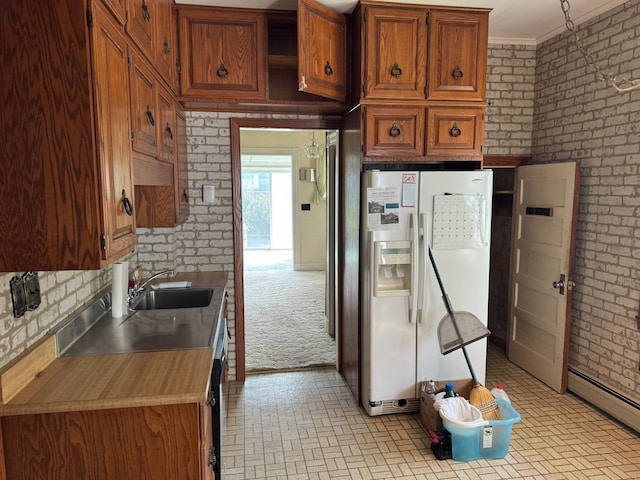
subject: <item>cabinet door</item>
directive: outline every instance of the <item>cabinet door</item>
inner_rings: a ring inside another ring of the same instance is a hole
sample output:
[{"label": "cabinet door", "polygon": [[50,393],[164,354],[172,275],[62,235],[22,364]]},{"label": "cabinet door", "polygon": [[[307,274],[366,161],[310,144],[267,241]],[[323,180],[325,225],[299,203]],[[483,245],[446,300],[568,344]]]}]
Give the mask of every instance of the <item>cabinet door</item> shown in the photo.
[{"label": "cabinet door", "polygon": [[127,12],[128,16],[127,27],[127,31],[136,44],[142,51],[148,59],[153,59],[154,55],[156,23],[158,19],[156,17],[157,12],[156,3],[157,0],[127,0]]},{"label": "cabinet door", "polygon": [[159,118],[158,133],[160,137],[159,142],[159,159],[166,162],[174,164],[175,160],[176,130],[176,119],[174,103],[173,99],[167,90],[162,87],[158,87],[158,110]]},{"label": "cabinet door", "polygon": [[200,404],[200,437],[201,459],[201,478],[204,480],[214,480],[215,477],[213,468],[215,463],[216,462],[221,460],[216,458],[213,448],[212,415],[212,407],[207,404]]},{"label": "cabinet door", "polygon": [[426,9],[406,9],[391,7],[368,7],[365,11],[365,33],[366,37],[364,61],[365,69],[365,81],[363,97],[370,99],[424,99],[426,94]]},{"label": "cabinet door", "polygon": [[440,107],[427,107],[427,129],[428,135],[426,151],[428,157],[474,159],[482,160],[482,154],[484,127],[484,107],[464,106],[460,107],[452,106],[444,106]]},{"label": "cabinet door", "polygon": [[170,0],[157,0],[157,23],[156,40],[155,44],[156,48],[156,67],[161,77],[165,79],[171,88],[177,93],[177,53],[178,49],[177,44],[177,19],[173,7],[173,2]]},{"label": "cabinet door", "polygon": [[176,220],[176,224],[183,223],[187,219],[189,212],[189,186],[188,177],[187,146],[186,119],[184,112],[179,105],[176,105],[176,164],[176,207],[177,211]]},{"label": "cabinet door", "polygon": [[117,19],[121,25],[125,25],[126,19],[127,0],[103,0],[103,2]]},{"label": "cabinet door", "polygon": [[488,36],[488,12],[455,12],[434,10],[429,13],[428,98],[434,100],[464,100],[485,101]]},{"label": "cabinet door", "polygon": [[134,50],[130,49],[131,69],[131,102],[133,145],[135,151],[157,157],[159,151],[158,134],[160,118],[157,105],[158,85],[151,69]]},{"label": "cabinet door", "polygon": [[225,100],[234,99],[247,99],[260,100],[266,98],[266,19],[262,13],[225,12],[224,9],[205,9],[181,8],[179,12],[180,24],[180,47],[182,59],[181,76],[181,86],[183,96]]},{"label": "cabinet door", "polygon": [[91,31],[92,49],[92,64],[94,76],[95,109],[99,154],[99,170],[101,174],[101,189],[103,232],[103,260],[114,260],[133,250],[136,241],[134,205],[134,194],[130,137],[129,74],[127,58],[127,43],[124,36],[113,22],[110,14],[97,2],[93,3],[93,27]]},{"label": "cabinet door", "polygon": [[345,102],[347,94],[347,75],[346,52],[347,39],[346,18],[342,15],[324,6],[313,0],[298,0],[298,64],[299,90],[339,101]]},{"label": "cabinet door", "polygon": [[419,157],[424,155],[424,109],[420,107],[380,106],[366,106],[365,110],[364,143],[364,157]]}]

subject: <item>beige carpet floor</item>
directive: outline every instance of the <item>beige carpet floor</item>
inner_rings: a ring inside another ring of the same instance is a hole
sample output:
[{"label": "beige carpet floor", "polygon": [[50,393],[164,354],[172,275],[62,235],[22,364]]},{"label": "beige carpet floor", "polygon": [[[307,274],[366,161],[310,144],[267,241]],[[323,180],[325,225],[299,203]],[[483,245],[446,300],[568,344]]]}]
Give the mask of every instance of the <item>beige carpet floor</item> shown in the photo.
[{"label": "beige carpet floor", "polygon": [[244,276],[245,340],[245,359],[247,371],[282,370],[322,365],[336,365],[336,349],[335,340],[327,334],[324,311],[325,307],[324,291],[325,274],[321,271],[294,271],[290,269],[272,269],[262,268],[245,270]]}]

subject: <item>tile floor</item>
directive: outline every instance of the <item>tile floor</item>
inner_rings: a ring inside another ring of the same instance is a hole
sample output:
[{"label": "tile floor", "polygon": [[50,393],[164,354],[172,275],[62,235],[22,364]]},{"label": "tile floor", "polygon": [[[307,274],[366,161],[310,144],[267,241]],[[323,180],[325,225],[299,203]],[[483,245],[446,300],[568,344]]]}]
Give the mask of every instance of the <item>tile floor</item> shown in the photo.
[{"label": "tile floor", "polygon": [[223,480],[267,479],[277,480],[330,479],[406,479],[640,479],[640,436],[571,394],[559,395],[506,360],[501,350],[489,347],[487,386],[501,381],[523,420],[513,425],[509,453],[504,459],[463,462],[451,460],[437,461],[429,448],[430,443],[416,413],[369,417],[356,403],[338,373],[332,368],[250,375],[244,385],[230,382],[227,391],[227,423],[223,445]]}]

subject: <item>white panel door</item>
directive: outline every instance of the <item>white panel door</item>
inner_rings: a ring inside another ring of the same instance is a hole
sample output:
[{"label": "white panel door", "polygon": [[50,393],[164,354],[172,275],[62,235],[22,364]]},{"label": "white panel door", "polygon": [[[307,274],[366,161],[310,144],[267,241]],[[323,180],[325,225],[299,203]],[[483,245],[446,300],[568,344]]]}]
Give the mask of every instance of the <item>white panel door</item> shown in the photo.
[{"label": "white panel door", "polygon": [[575,222],[578,200],[579,164],[572,162],[517,167],[514,185],[512,255],[510,276],[508,357],[512,361],[560,393],[566,392],[569,333],[571,313],[572,268],[574,256]]}]

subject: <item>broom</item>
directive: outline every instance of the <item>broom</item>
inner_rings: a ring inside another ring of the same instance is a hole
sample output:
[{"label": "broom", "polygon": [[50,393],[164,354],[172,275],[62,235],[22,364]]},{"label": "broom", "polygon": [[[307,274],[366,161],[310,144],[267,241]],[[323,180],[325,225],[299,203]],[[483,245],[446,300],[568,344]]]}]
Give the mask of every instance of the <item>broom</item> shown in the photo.
[{"label": "broom", "polygon": [[[463,354],[471,375],[473,384],[469,399],[470,403],[481,411],[484,420],[498,420],[502,419],[500,411],[495,399],[489,390],[478,382],[464,343],[461,346]],[[428,253],[432,265],[441,291],[443,300],[448,314],[451,319],[453,326],[458,337],[462,338],[449,298],[445,291],[443,283],[440,276],[430,248],[429,248]]]}]

